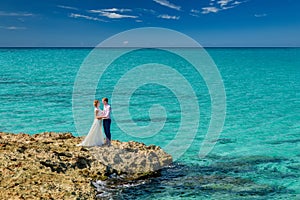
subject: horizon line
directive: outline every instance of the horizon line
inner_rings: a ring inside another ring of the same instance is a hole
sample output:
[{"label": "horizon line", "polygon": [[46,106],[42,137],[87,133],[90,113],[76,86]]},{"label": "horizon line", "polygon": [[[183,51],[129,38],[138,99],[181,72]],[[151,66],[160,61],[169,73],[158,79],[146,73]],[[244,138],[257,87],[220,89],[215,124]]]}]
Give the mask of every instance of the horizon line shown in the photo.
[{"label": "horizon line", "polygon": [[106,49],[125,48],[166,48],[300,48],[300,46],[208,46],[190,47],[179,46],[177,47],[176,46],[170,47],[159,46],[157,47],[141,47],[137,46],[127,47],[106,47],[88,46],[0,46],[0,49],[22,49],[31,48],[29,49],[40,48],[48,49],[53,48],[71,48],[78,49],[80,48],[85,49],[83,48],[90,49],[97,48],[102,49]]}]

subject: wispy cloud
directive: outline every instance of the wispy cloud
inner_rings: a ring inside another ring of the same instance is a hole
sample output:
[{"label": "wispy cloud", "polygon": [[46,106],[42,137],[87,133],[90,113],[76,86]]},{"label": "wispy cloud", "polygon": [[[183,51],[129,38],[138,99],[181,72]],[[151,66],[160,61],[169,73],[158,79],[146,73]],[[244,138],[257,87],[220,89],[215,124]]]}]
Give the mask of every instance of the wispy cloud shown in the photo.
[{"label": "wispy cloud", "polygon": [[139,8],[135,9],[140,12],[149,14],[156,15],[157,12],[156,11],[152,9]]},{"label": "wispy cloud", "polygon": [[200,14],[200,11],[195,9],[191,9],[191,11],[190,12],[198,14],[199,12]]},{"label": "wispy cloud", "polygon": [[57,7],[70,10],[79,10],[79,9],[74,7],[62,5],[57,5]]},{"label": "wispy cloud", "polygon": [[[87,12],[93,13],[97,13],[101,16],[102,16],[112,19],[130,18],[138,18],[138,16],[130,15],[121,14],[114,12],[117,10],[115,9],[101,9],[97,10],[90,10]],[[127,10],[128,11],[132,11],[129,9],[118,9],[121,10],[124,12]]]},{"label": "wispy cloud", "polygon": [[99,15],[114,19],[127,18],[138,18],[138,16],[128,15],[124,15],[112,12],[104,12]]},{"label": "wispy cloud", "polygon": [[227,10],[235,7],[237,6],[228,6],[226,7],[222,7],[221,11],[222,10]]},{"label": "wispy cloud", "polygon": [[72,13],[69,15],[69,17],[74,18],[80,18],[90,20],[96,21],[107,22],[105,20],[95,17],[93,17],[85,15]]},{"label": "wispy cloud", "polygon": [[179,10],[177,11],[181,10],[181,6],[179,6],[169,2],[170,1],[164,0],[152,0],[155,2],[163,6],[165,6],[172,9]]},{"label": "wispy cloud", "polygon": [[22,30],[26,29],[26,27],[22,27],[10,26],[0,26],[0,29],[13,30]]},{"label": "wispy cloud", "polygon": [[161,15],[156,16],[159,18],[166,19],[168,19],[176,20],[180,19],[180,16],[172,16],[165,14]]},{"label": "wispy cloud", "polygon": [[219,8],[215,7],[203,7],[202,10],[202,14],[215,13],[219,12],[221,10]]},{"label": "wispy cloud", "polygon": [[233,1],[231,0],[220,0],[216,2],[218,3],[216,4],[218,4],[222,7],[226,6],[231,2]]},{"label": "wispy cloud", "polygon": [[212,13],[216,13],[220,11],[231,9],[247,1],[240,2],[242,1],[226,0],[217,0],[219,1],[214,0],[210,0],[209,6],[205,7],[202,8],[202,12],[200,13],[205,14]]},{"label": "wispy cloud", "polygon": [[200,11],[201,10],[191,9],[189,14],[192,16],[197,17],[199,17]]},{"label": "wispy cloud", "polygon": [[102,11],[107,12],[122,12],[120,13],[127,12],[131,12],[132,10],[133,9],[129,9],[121,8],[122,9],[116,8],[111,8],[107,9],[101,9]]},{"label": "wispy cloud", "polygon": [[242,3],[244,2],[235,1],[231,4],[234,5],[238,5]]},{"label": "wispy cloud", "polygon": [[10,12],[0,11],[0,16],[5,16],[20,17],[27,17],[34,16],[34,14],[25,12]]},{"label": "wispy cloud", "polygon": [[262,14],[255,14],[254,16],[258,18],[265,17],[268,15],[264,13]]}]

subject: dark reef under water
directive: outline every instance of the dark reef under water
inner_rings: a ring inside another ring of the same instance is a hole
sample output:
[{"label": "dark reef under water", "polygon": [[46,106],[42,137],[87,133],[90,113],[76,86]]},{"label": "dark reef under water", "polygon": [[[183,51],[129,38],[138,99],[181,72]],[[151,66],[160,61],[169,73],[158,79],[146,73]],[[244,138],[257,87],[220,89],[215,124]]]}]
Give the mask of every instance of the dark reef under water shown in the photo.
[{"label": "dark reef under water", "polygon": [[[300,169],[297,165],[293,165],[293,161],[284,158],[264,156],[251,156],[236,158],[220,158],[212,156],[214,162],[207,166],[203,166],[196,164],[185,164],[177,162],[168,167],[161,170],[156,177],[130,182],[123,182],[122,177],[114,176],[106,181],[98,181],[93,183],[98,192],[97,199],[188,199],[288,199],[297,199],[299,196],[299,192],[287,188],[273,183],[258,183],[254,177],[263,176],[267,179],[277,179],[292,178],[296,180],[299,178]],[[276,168],[276,165],[283,162],[290,163],[291,170],[284,173]],[[272,167],[267,166],[272,165]]]}]

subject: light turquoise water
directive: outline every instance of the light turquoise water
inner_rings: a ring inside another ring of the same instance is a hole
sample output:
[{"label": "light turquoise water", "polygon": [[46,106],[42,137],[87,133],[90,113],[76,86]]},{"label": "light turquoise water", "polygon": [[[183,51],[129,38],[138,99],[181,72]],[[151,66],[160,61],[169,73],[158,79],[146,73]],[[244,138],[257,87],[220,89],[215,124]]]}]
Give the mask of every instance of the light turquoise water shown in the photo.
[{"label": "light turquoise water", "polygon": [[[173,198],[218,199],[267,199],[300,199],[300,189],[299,179],[300,167],[300,48],[241,48],[233,49],[221,48],[219,49],[208,49],[222,76],[226,92],[227,102],[226,121],[219,140],[212,152],[204,159],[199,159],[198,154],[210,120],[210,97],[204,81],[198,77],[194,79],[194,73],[190,70],[185,70],[186,64],[157,50],[150,49],[136,52],[130,59],[121,59],[114,63],[108,71],[104,73],[98,85],[96,97],[100,98],[104,96],[111,97],[111,92],[124,71],[129,69],[133,65],[137,65],[157,60],[177,69],[188,79],[194,88],[201,88],[196,92],[201,112],[201,119],[197,135],[191,146],[175,165],[163,171],[161,177],[156,178],[141,186],[124,189],[122,193],[114,194],[119,197],[128,198],[148,198],[169,199]],[[24,132],[32,134],[47,131],[71,132],[77,136],[72,113],[72,96],[74,81],[81,64],[92,49],[0,49],[0,131],[17,133]],[[140,125],[147,125],[150,121],[148,110],[153,103],[161,103],[169,114],[164,128],[157,134],[149,138],[133,137],[123,132],[113,121],[112,128],[113,138],[125,141],[130,140],[136,140],[165,147],[175,136],[180,124],[180,106],[176,96],[165,87],[152,84],[148,84],[137,89],[131,99],[130,113],[134,121]],[[83,127],[88,131],[91,122],[87,121]],[[102,56],[110,56],[110,50],[104,50]],[[118,110],[118,105],[112,104],[113,109]],[[129,120],[125,119],[121,123],[127,124]],[[92,120],[91,114],[87,119]],[[190,49],[182,51],[194,51]]]}]

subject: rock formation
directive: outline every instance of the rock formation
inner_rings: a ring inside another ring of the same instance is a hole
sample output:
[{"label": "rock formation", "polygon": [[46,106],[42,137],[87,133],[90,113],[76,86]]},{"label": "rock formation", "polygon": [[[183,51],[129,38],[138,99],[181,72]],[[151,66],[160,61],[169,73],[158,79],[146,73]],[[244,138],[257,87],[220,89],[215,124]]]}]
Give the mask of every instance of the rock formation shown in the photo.
[{"label": "rock formation", "polygon": [[22,134],[0,133],[0,199],[77,199],[94,199],[96,193],[90,181],[107,179],[112,174],[121,175],[129,180],[151,176],[164,167],[169,165],[172,161],[172,157],[166,153],[159,147],[153,145],[147,146],[144,143],[112,141],[112,146],[94,147],[89,148],[75,146],[82,141],[83,137],[75,137],[70,133],[62,133],[46,132],[34,135]]}]

